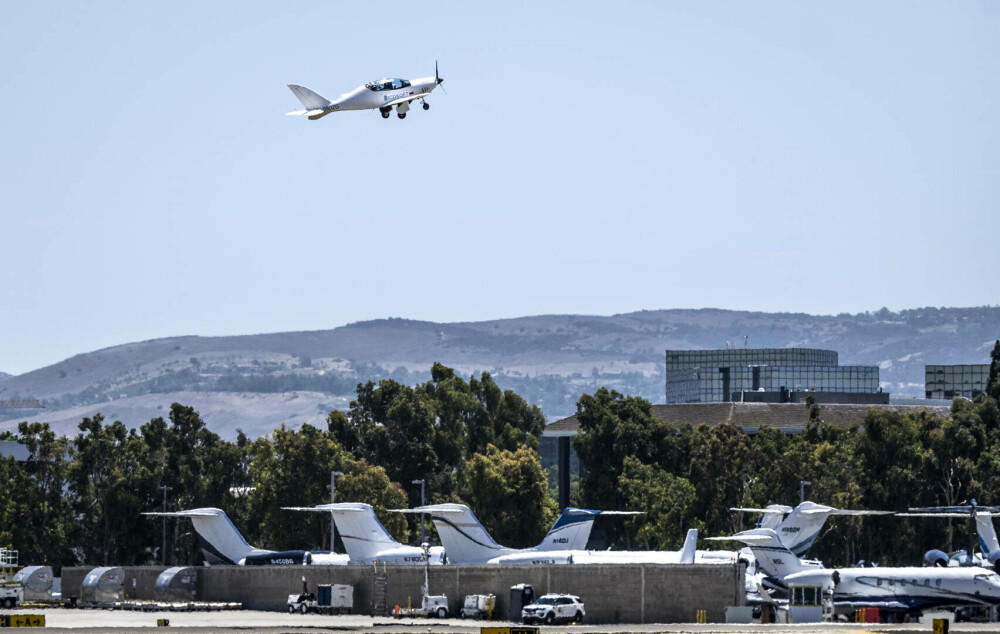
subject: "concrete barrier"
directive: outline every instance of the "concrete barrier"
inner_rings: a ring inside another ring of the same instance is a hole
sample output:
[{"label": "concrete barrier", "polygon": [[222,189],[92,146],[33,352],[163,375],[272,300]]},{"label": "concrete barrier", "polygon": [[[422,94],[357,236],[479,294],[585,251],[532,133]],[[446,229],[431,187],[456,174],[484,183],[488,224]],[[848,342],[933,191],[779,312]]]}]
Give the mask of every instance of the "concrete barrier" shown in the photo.
[{"label": "concrete barrier", "polygon": [[[532,584],[536,596],[551,592],[579,595],[586,605],[588,623],[660,623],[695,622],[698,610],[705,610],[708,622],[724,623],[726,606],[744,605],[743,567],[739,565],[609,565],[510,566],[464,565],[431,566],[429,577],[431,594],[447,594],[450,612],[457,615],[466,594],[495,594],[498,599],[493,614],[506,615],[510,587],[519,583]],[[199,600],[217,602],[242,602],[247,609],[284,611],[287,595],[301,591],[303,575],[312,591],[320,584],[348,584],[354,586],[354,614],[370,614],[373,606],[374,571],[372,566],[214,566],[201,568],[198,592]],[[394,605],[406,606],[408,597],[418,605],[424,572],[421,566],[387,566],[387,603],[390,613]],[[155,579],[165,567],[124,567],[127,590],[131,591],[131,579],[137,579],[136,599],[153,599]],[[88,569],[63,568],[63,596],[79,591],[79,584]]]}]

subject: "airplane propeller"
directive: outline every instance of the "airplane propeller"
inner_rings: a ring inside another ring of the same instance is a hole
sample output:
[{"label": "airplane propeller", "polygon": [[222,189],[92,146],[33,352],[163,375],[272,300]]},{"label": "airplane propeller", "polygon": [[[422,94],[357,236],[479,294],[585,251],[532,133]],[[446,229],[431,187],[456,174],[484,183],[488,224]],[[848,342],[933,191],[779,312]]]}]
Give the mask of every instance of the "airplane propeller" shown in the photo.
[{"label": "airplane propeller", "polygon": [[[435,80],[437,85],[439,86],[444,82],[444,78],[440,77],[438,70],[438,63],[436,59],[435,64]],[[442,87],[442,91],[447,95],[447,91]]]}]

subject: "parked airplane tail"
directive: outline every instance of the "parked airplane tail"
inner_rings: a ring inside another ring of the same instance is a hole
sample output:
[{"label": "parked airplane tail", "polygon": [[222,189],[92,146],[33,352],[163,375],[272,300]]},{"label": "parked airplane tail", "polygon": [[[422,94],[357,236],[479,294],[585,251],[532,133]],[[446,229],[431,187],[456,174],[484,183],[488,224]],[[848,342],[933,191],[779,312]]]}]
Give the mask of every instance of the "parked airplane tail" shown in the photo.
[{"label": "parked airplane tail", "polygon": [[685,564],[694,564],[697,550],[697,539],[698,533],[697,529],[689,529],[686,535],[686,539],[680,552],[678,563]]},{"label": "parked airplane tail", "polygon": [[222,564],[237,565],[249,557],[266,554],[271,552],[254,548],[248,544],[223,511],[216,508],[199,508],[174,512],[147,512],[142,515],[166,517],[185,517],[191,519],[206,561],[212,564]]},{"label": "parked airplane tail", "polygon": [[756,560],[758,569],[768,575],[782,580],[793,573],[816,570],[816,566],[808,566],[802,563],[797,556],[783,544],[774,529],[764,529],[753,529],[741,532],[729,537],[715,537],[706,539],[718,541],[725,541],[730,540],[745,543],[751,550]]},{"label": "parked airplane tail", "polygon": [[817,538],[828,517],[832,515],[879,515],[892,514],[888,511],[846,510],[823,505],[808,501],[804,501],[794,508],[780,505],[771,505],[763,509],[735,508],[729,509],[736,511],[756,511],[762,513],[756,528],[769,528],[775,530],[783,544],[798,557],[804,556]]},{"label": "parked airplane tail", "polygon": [[976,529],[981,551],[985,554],[990,554],[1000,551],[1000,543],[992,521],[993,515],[987,511],[979,511],[976,515]]},{"label": "parked airplane tail", "polygon": [[429,513],[434,523],[449,561],[453,563],[482,563],[497,557],[517,553],[517,550],[504,547],[496,543],[469,508],[465,505],[449,503],[423,506],[410,509],[395,509],[399,512],[408,513]]},{"label": "parked airplane tail", "polygon": [[364,503],[333,503],[319,505],[312,507],[281,507],[285,510],[305,511],[331,513],[352,563],[360,563],[369,564],[385,551],[403,546],[393,538],[377,518],[371,505]]}]

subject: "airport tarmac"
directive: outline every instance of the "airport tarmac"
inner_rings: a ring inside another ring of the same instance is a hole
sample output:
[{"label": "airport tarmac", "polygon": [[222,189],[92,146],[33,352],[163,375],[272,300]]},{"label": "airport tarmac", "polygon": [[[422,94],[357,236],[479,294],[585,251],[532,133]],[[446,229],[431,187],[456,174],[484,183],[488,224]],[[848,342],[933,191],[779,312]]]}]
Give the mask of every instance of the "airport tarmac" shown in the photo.
[{"label": "airport tarmac", "polygon": [[[149,612],[109,610],[60,609],[2,610],[0,614],[41,614],[45,616],[45,628],[32,628],[29,632],[50,630],[59,634],[106,632],[151,634],[150,629],[157,629],[157,619],[169,619],[169,629],[183,629],[185,634],[197,634],[220,631],[265,634],[286,632],[333,633],[356,632],[364,634],[480,634],[480,627],[517,627],[518,624],[493,621],[375,618],[357,615],[305,615],[246,610],[207,612]],[[680,634],[738,634],[760,632],[769,630],[792,634],[860,634],[866,632],[889,632],[895,634],[932,632],[931,624],[902,624],[898,625],[841,623],[835,624],[772,625],[680,624],[648,624],[545,626],[538,628],[541,633],[567,634],[630,633],[653,634],[659,633]],[[997,632],[997,623],[951,623],[950,632]]]}]

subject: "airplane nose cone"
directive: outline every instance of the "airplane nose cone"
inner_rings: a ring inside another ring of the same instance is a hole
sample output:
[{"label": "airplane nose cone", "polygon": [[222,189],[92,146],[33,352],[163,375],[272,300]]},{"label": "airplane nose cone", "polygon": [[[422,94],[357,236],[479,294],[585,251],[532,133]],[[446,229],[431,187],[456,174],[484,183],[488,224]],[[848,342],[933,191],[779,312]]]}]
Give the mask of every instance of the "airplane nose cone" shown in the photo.
[{"label": "airplane nose cone", "polygon": [[444,82],[444,78],[438,77],[437,80],[437,84],[439,85]]}]

